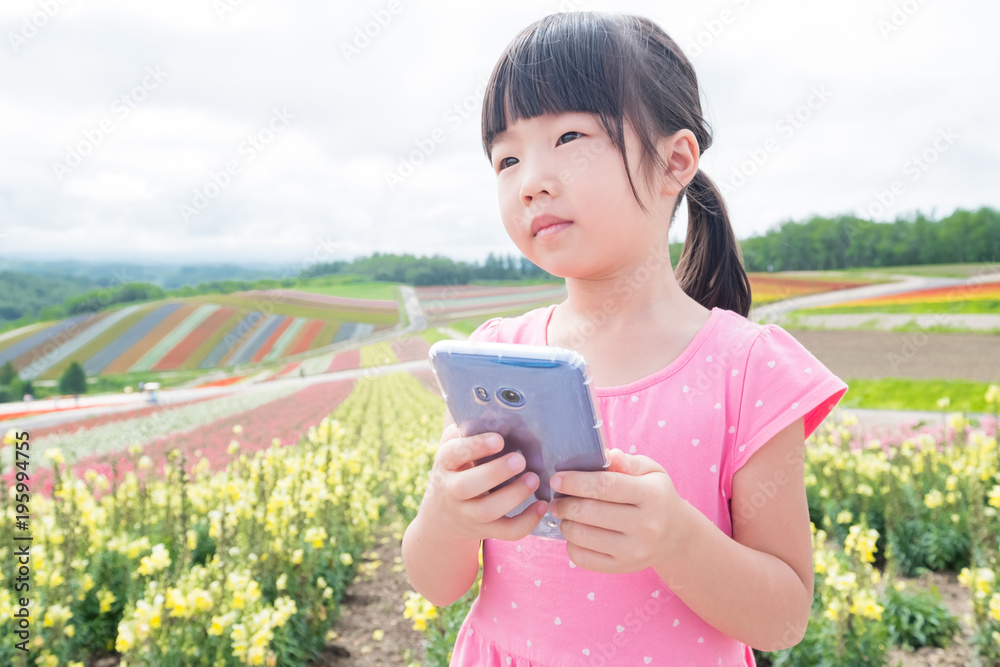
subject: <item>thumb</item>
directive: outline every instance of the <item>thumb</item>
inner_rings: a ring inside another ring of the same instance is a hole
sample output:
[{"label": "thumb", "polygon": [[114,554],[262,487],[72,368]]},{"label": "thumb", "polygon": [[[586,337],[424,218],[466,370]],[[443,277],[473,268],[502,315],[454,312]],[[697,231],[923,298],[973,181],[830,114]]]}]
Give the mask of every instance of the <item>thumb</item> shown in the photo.
[{"label": "thumb", "polygon": [[609,456],[610,460],[609,471],[618,472],[634,476],[642,475],[653,472],[665,472],[664,468],[658,463],[652,459],[644,455],[630,455],[616,448],[609,451]]}]

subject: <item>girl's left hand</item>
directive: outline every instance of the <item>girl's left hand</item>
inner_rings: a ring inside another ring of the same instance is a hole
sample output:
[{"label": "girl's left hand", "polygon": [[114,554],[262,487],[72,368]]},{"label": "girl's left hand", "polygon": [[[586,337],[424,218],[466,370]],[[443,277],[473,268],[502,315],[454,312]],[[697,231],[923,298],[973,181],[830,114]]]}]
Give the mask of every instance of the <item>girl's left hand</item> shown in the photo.
[{"label": "girl's left hand", "polygon": [[607,472],[562,471],[553,476],[550,483],[553,489],[568,496],[555,499],[550,506],[551,513],[561,519],[561,532],[566,539],[568,554],[573,563],[588,570],[610,573],[627,573],[663,565],[675,555],[683,541],[683,523],[690,506],[677,493],[670,477],[662,466],[647,456],[626,454],[617,448],[609,452],[611,462]]}]

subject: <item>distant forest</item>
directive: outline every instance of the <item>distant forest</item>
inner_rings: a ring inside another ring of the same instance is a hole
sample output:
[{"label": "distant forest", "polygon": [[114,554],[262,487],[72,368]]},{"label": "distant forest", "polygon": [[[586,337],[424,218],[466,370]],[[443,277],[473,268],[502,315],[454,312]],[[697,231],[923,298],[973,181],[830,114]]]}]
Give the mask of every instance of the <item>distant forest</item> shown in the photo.
[{"label": "distant forest", "polygon": [[[32,275],[0,270],[0,331],[41,319],[54,319],[100,310],[112,305],[171,297],[296,286],[318,276],[350,275],[359,280],[389,281],[416,285],[454,285],[493,280],[558,280],[522,256],[490,254],[483,263],[457,261],[438,255],[430,257],[376,253],[370,256],[313,265],[293,278],[276,279],[274,270],[262,270],[255,275],[251,268],[227,265],[188,271],[191,267],[157,267],[144,273],[131,267],[118,275],[131,277],[157,274],[157,279],[105,287],[88,280],[86,267],[70,267],[74,277],[44,275],[40,266]],[[1000,212],[987,207],[975,211],[958,210],[941,220],[931,220],[920,213],[888,223],[876,223],[851,216],[815,217],[803,222],[786,221],[764,234],[741,241],[747,271],[823,270],[947,263],[1000,262]],[[671,260],[675,267],[684,245],[680,243],[670,245]],[[196,285],[183,283],[182,276],[212,277]],[[221,279],[246,275],[254,279]]]},{"label": "distant forest", "polygon": [[1000,262],[1000,212],[985,207],[975,211],[958,210],[942,220],[934,221],[920,214],[890,223],[875,223],[850,216],[831,218],[815,217],[805,222],[786,222],[760,236],[741,241],[746,269],[753,271],[825,270],[865,267],[880,267],[951,263]]}]

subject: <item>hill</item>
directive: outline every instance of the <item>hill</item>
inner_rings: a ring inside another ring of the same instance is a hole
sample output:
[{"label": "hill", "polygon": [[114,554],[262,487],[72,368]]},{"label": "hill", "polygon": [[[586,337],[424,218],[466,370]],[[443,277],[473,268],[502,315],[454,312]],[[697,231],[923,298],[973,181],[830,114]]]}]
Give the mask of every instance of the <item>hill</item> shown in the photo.
[{"label": "hill", "polygon": [[395,325],[398,321],[398,302],[394,299],[351,299],[288,289],[272,289],[165,299],[126,305],[94,312],[84,312],[62,320],[38,323],[0,334],[0,365],[10,361],[22,379],[57,379],[72,360],[80,361],[88,375],[209,369],[249,363],[279,361],[349,339],[360,337]]}]

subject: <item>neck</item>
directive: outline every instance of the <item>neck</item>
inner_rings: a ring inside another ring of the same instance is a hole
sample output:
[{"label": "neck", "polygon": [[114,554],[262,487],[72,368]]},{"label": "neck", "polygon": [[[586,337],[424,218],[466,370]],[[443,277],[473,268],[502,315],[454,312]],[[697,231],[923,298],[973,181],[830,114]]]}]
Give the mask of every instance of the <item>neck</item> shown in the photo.
[{"label": "neck", "polygon": [[665,243],[662,247],[650,248],[629,265],[604,276],[590,276],[586,278],[566,278],[568,298],[560,307],[573,334],[572,338],[578,340],[604,335],[612,337],[642,328],[668,328],[681,323],[684,319],[706,312],[706,309],[685,294],[678,284],[670,263],[668,248]]}]

